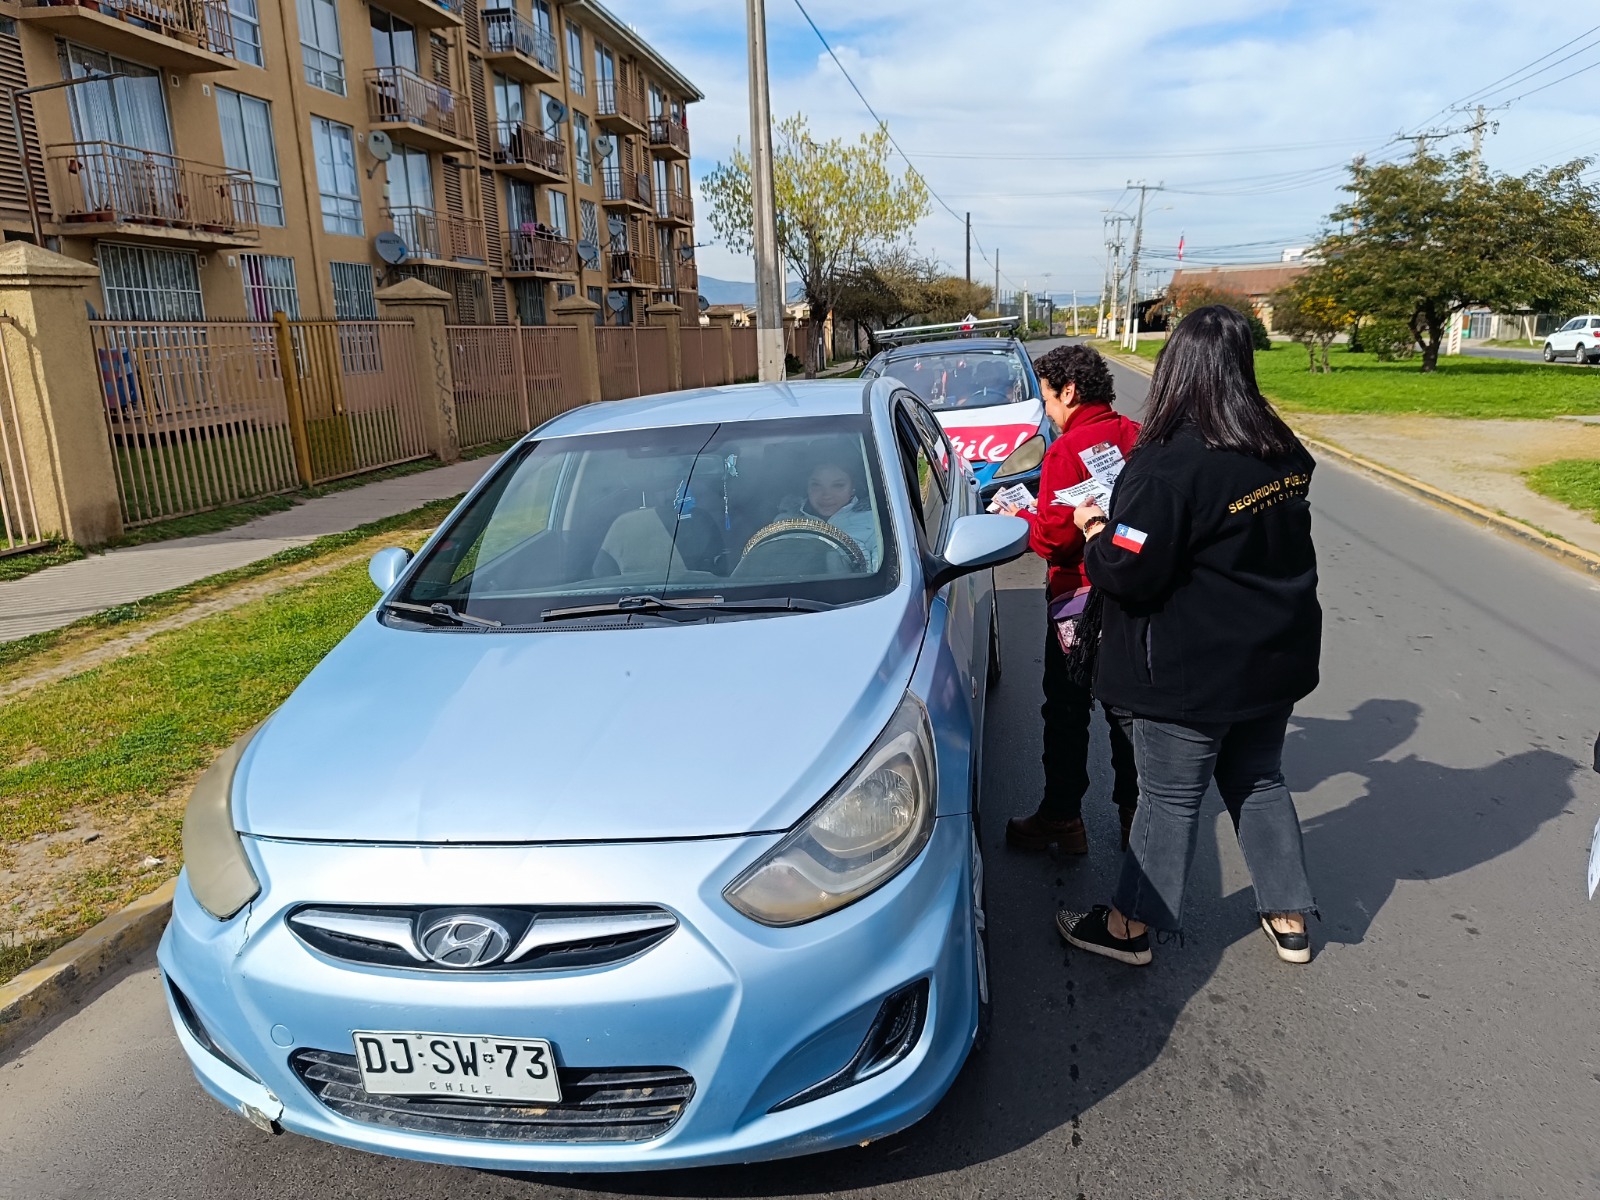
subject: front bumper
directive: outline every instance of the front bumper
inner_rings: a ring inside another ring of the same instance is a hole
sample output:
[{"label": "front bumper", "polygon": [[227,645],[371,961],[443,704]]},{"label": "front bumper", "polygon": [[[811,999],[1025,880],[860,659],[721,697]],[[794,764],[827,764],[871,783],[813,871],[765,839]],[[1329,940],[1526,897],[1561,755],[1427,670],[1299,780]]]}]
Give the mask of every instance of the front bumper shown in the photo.
[{"label": "front bumper", "polygon": [[[879,1138],[920,1120],[950,1087],[968,1052],[978,1018],[970,903],[970,819],[941,817],[922,856],[884,888],[845,910],[796,929],[769,930],[738,915],[720,897],[721,886],[778,841],[777,835],[675,843],[540,847],[380,847],[245,840],[265,892],[226,924],[210,919],[181,885],[159,954],[162,971],[183,994],[213,1045],[208,1050],[174,1006],[174,1024],[199,1080],[216,1099],[253,1119],[334,1143],[401,1157],[494,1169],[604,1171],[736,1163],[820,1151]],[[292,1055],[307,1049],[351,1054],[355,1028],[548,1038],[561,1066],[594,1070],[672,1066],[694,1077],[694,1094],[670,1128],[650,1140],[619,1143],[527,1141],[441,1135],[340,1116],[316,1098],[291,1066]],[[434,973],[359,966],[313,952],[287,928],[286,911],[312,900],[327,904],[655,904],[671,910],[681,923],[672,935],[637,958],[605,968],[525,974]],[[911,1052],[882,1074],[776,1113],[774,1106],[843,1069],[862,1043],[885,997],[922,978],[929,982],[924,1028]]]}]

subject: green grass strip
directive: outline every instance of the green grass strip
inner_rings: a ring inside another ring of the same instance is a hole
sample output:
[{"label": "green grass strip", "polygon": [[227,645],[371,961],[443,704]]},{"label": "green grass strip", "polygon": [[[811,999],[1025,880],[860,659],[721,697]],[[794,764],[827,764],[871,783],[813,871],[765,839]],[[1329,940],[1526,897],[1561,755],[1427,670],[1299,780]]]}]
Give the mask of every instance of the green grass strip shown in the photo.
[{"label": "green grass strip", "polygon": [[1600,460],[1567,459],[1544,464],[1524,472],[1524,477],[1529,487],[1536,492],[1587,515],[1593,520],[1600,523]]}]

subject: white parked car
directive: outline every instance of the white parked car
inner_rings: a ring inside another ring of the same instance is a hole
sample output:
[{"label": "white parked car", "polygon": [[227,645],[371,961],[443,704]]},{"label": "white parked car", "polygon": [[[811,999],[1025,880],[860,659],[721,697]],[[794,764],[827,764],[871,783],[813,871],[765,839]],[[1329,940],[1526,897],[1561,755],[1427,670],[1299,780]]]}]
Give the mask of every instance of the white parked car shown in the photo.
[{"label": "white parked car", "polygon": [[1585,315],[1573,318],[1547,336],[1543,348],[1543,357],[1546,362],[1553,362],[1558,356],[1572,356],[1579,364],[1600,361],[1600,315]]}]

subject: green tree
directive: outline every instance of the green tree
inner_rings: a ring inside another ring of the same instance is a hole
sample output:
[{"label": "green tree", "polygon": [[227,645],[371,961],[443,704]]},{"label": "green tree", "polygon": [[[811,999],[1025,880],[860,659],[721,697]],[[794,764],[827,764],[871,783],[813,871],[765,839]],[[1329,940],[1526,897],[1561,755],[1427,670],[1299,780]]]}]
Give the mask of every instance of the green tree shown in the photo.
[{"label": "green tree", "polygon": [[855,325],[859,332],[892,329],[910,322],[929,307],[928,289],[941,274],[936,260],[921,256],[910,246],[896,244],[876,251],[843,274],[833,308],[836,323],[847,322]]},{"label": "green tree", "polygon": [[1307,348],[1309,359],[1308,371],[1319,371],[1318,353],[1320,349],[1320,372],[1330,373],[1328,354],[1332,340],[1352,326],[1353,314],[1337,297],[1341,282],[1337,268],[1320,268],[1299,276],[1272,295],[1272,314],[1275,328]]},{"label": "green tree", "polygon": [[1259,351],[1271,350],[1272,344],[1264,323],[1256,313],[1252,302],[1247,295],[1199,281],[1178,284],[1169,288],[1164,306],[1169,328],[1174,327],[1187,315],[1199,308],[1217,304],[1232,308],[1245,316],[1251,327],[1254,348]]},{"label": "green tree", "polygon": [[[779,246],[810,305],[806,375],[815,376],[821,329],[828,313],[833,310],[850,272],[860,266],[873,251],[902,240],[928,212],[928,191],[916,173],[897,175],[890,168],[891,145],[887,130],[881,127],[850,142],[837,138],[818,143],[810,135],[806,116],[798,114],[781,121],[774,129],[774,180]],[[718,164],[702,181],[701,190],[711,226],[732,251],[749,253],[754,247],[749,157],[737,143],[730,161]]]},{"label": "green tree", "polygon": [[1475,170],[1466,152],[1446,158],[1430,156],[1370,167],[1358,160],[1344,189],[1350,198],[1330,215],[1344,230],[1324,237],[1319,248],[1324,262],[1339,267],[1339,301],[1367,317],[1404,320],[1421,352],[1421,371],[1435,371],[1440,348],[1452,318],[1469,306],[1560,311],[1586,306],[1600,289],[1600,195],[1583,177],[1589,159],[1514,176]]}]

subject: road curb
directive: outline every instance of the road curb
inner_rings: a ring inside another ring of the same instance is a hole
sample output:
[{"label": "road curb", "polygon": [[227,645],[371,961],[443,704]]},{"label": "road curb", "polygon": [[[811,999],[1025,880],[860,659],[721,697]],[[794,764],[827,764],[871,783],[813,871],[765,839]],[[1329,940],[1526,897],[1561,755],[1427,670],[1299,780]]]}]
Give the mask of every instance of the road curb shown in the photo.
[{"label": "road curb", "polygon": [[[1303,444],[1320,456],[1332,458],[1379,478],[1439,507],[1503,535],[1514,538],[1562,562],[1591,574],[1600,574],[1600,555],[1547,535],[1531,526],[1365,458],[1333,443],[1305,435],[1299,435]],[[1153,375],[1153,366],[1144,360],[1113,352],[1105,357],[1147,376]]]},{"label": "road curb", "polygon": [[10,1049],[37,1028],[84,998],[105,976],[157,942],[169,919],[177,878],[138,899],[0,987],[0,1054]]}]

